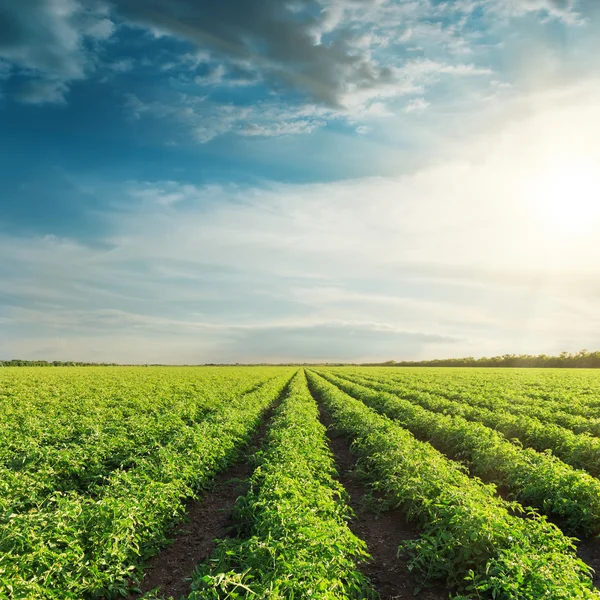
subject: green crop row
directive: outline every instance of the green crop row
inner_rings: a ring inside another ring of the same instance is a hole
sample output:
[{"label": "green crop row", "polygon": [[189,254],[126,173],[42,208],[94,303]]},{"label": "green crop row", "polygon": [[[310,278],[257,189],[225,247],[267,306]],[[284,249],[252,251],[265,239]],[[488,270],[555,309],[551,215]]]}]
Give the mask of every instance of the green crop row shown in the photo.
[{"label": "green crop row", "polygon": [[50,447],[67,448],[93,442],[105,433],[120,435],[122,431],[129,431],[135,442],[143,440],[145,419],[160,420],[172,414],[178,415],[183,422],[192,423],[201,418],[205,408],[224,398],[237,396],[239,392],[271,377],[268,369],[202,368],[89,368],[36,369],[0,368],[0,465],[36,461],[38,452]]},{"label": "green crop row", "polygon": [[352,398],[316,374],[308,373],[310,386],[328,410],[337,429],[352,440],[352,450],[359,456],[359,467],[375,488],[383,491],[391,505],[404,507],[409,518],[418,522],[424,530],[418,540],[405,543],[403,547],[412,553],[412,565],[426,580],[442,578],[459,593],[455,598],[469,599],[492,598],[500,600],[538,600],[542,598],[565,600],[600,598],[600,593],[593,589],[588,567],[576,557],[574,543],[543,517],[532,513],[525,519],[509,513],[520,509],[518,504],[505,502],[496,495],[495,488],[468,477],[458,464],[448,459],[427,443],[418,441],[407,431],[388,418],[378,414],[361,402]]},{"label": "green crop row", "polygon": [[190,600],[202,600],[232,598],[343,600],[375,597],[366,577],[356,567],[368,557],[366,545],[348,529],[349,510],[344,501],[344,490],[335,479],[332,456],[327,446],[325,427],[319,423],[317,406],[307,388],[304,373],[299,373],[291,383],[288,394],[271,422],[266,439],[264,452],[258,452],[258,466],[251,479],[251,490],[237,505],[236,511],[240,521],[246,524],[239,537],[221,540],[211,559],[195,572]]},{"label": "green crop row", "polygon": [[[476,407],[486,408],[492,410],[503,410],[518,415],[532,416],[543,422],[559,425],[576,433],[587,433],[594,436],[600,436],[600,418],[589,415],[573,414],[566,410],[567,406],[562,402],[542,401],[531,398],[513,394],[506,398],[506,391],[502,394],[495,393],[487,389],[481,390],[472,389],[462,390],[454,390],[450,380],[445,389],[416,388],[423,391],[437,394],[450,399]],[[397,385],[394,380],[386,377],[382,378],[363,374],[363,377],[392,385]]]},{"label": "green crop row", "polygon": [[453,415],[458,415],[470,421],[479,422],[502,433],[508,440],[518,439],[523,445],[541,452],[549,450],[564,462],[576,468],[585,470],[595,477],[600,476],[600,439],[583,434],[578,434],[557,425],[542,422],[535,418],[524,415],[516,415],[500,409],[493,411],[489,409],[471,406],[461,402],[454,401],[432,394],[412,390],[408,388],[402,388],[382,382],[378,383],[371,379],[357,378],[355,371],[350,378],[355,381],[363,381],[370,387],[379,391],[389,392],[418,404],[431,411]]},{"label": "green crop row", "polygon": [[[116,402],[115,397],[102,401],[99,397],[91,414],[84,414],[74,423],[46,417],[48,429],[52,431],[53,444],[43,436],[33,441],[26,427],[22,427],[22,434],[18,437],[15,422],[12,423],[13,441],[18,438],[18,444],[2,444],[10,459],[0,466],[0,512],[7,513],[25,512],[33,508],[42,508],[54,493],[74,492],[95,497],[115,470],[131,470],[142,460],[181,435],[181,431],[195,424],[224,402],[257,389],[257,384],[252,380],[229,389],[224,385],[220,397],[207,398],[207,391],[221,389],[207,378],[204,388],[204,400],[193,398],[193,415],[190,409],[190,401],[180,397],[178,402],[167,403],[167,399],[162,396],[149,398],[142,394],[149,391],[148,386],[137,389],[131,387],[128,399]],[[71,410],[76,402],[71,389],[66,389],[64,396],[56,401]],[[22,394],[21,405],[26,409],[28,404]],[[126,381],[133,384],[137,379]]]},{"label": "green crop row", "polygon": [[454,400],[459,400],[464,397],[473,397],[497,399],[519,405],[539,406],[543,408],[592,419],[600,417],[600,383],[593,370],[545,369],[507,369],[479,368],[462,369],[454,368],[434,369],[394,369],[368,368],[361,371],[375,377],[383,377],[391,383],[408,386],[413,389],[442,395]]},{"label": "green crop row", "polygon": [[522,504],[534,506],[546,514],[559,517],[564,524],[564,528],[570,533],[597,534],[600,530],[600,481],[583,471],[575,469],[551,455],[517,447],[496,431],[482,424],[469,421],[459,416],[452,416],[435,413],[387,392],[377,391],[320,370],[319,374],[353,397],[396,421],[420,439],[428,441],[435,447],[449,456],[466,463],[472,474],[502,486],[516,500]]},{"label": "green crop row", "polygon": [[93,497],[72,491],[54,493],[43,505],[26,511],[0,514],[0,597],[28,600],[55,599],[110,598],[125,594],[139,577],[141,567],[165,542],[170,528],[182,515],[186,501],[197,496],[216,474],[230,464],[258,424],[265,410],[281,393],[294,371],[290,369],[274,370],[276,376],[259,389],[229,402],[221,404],[198,423],[178,430],[177,435],[164,445],[158,446],[149,456],[141,457],[130,470],[116,469]]}]

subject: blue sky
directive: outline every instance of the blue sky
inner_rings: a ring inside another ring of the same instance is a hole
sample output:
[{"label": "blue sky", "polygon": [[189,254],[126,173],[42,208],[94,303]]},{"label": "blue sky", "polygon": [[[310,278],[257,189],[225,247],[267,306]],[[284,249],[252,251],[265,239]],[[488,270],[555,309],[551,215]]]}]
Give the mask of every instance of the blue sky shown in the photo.
[{"label": "blue sky", "polygon": [[590,0],[149,0],[22,0],[0,7],[0,357],[151,362],[417,359],[446,356],[552,352],[600,347],[600,243],[600,73],[600,3]]}]

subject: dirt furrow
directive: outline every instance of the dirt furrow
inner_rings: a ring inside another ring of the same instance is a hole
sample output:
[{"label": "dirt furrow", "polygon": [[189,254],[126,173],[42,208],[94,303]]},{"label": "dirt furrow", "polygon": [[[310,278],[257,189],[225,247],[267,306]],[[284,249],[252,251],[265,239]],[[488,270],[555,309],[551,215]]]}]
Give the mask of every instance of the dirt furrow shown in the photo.
[{"label": "dirt furrow", "polygon": [[600,589],[600,537],[593,537],[578,543],[578,557],[582,560],[594,570],[593,577],[593,583],[596,588]]},{"label": "dirt furrow", "polygon": [[[353,472],[357,460],[350,451],[349,443],[333,429],[331,421],[326,412],[320,407],[321,422],[328,428],[329,446],[334,456],[339,480],[349,494],[349,503],[355,514],[349,525],[353,533],[365,541],[373,560],[362,567],[363,572],[370,577],[382,600],[414,600],[417,582],[408,569],[408,562],[406,558],[398,555],[398,546],[404,540],[418,538],[418,532],[416,528],[407,523],[403,513],[400,509],[385,511],[377,514],[369,507],[374,504],[368,501],[369,495],[364,485]],[[447,600],[450,594],[443,587],[437,586],[421,590],[416,597],[421,600]]]}]

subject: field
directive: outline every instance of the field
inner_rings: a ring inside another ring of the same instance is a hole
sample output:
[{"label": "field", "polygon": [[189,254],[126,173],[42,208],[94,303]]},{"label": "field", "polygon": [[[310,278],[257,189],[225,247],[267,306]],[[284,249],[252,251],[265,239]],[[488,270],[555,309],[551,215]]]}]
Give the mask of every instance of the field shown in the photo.
[{"label": "field", "polygon": [[600,599],[593,568],[600,564],[600,372],[580,369],[500,369],[333,367],[28,367],[0,369],[0,599],[39,599],[186,598],[193,600],[229,598],[310,599],[409,599],[439,600],[443,598],[517,600]]}]

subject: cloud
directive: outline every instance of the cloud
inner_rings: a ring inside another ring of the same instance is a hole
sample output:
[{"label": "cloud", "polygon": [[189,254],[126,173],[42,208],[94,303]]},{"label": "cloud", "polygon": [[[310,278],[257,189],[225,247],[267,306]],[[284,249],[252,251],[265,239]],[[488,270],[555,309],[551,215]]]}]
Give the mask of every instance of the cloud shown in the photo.
[{"label": "cloud", "polygon": [[[201,85],[233,84],[261,80],[276,89],[287,86],[303,94],[311,101],[336,111],[365,109],[372,102],[413,92],[415,83],[406,68],[401,47],[407,40],[398,38],[397,28],[400,23],[416,23],[409,37],[443,38],[444,47],[456,54],[468,54],[468,43],[459,34],[457,25],[443,26],[441,22],[428,22],[443,17],[439,10],[424,2],[401,3],[343,0],[328,2],[309,0],[288,4],[273,0],[257,0],[250,5],[240,0],[210,0],[199,3],[188,0],[153,0],[149,1],[125,0],[114,6],[124,18],[165,35],[170,35],[195,43],[202,54],[201,60],[187,64],[195,68],[200,64],[211,64],[210,69],[196,77],[195,82]],[[435,64],[439,75],[489,74],[490,70],[472,65],[443,65],[430,58],[428,75],[432,76]],[[241,64],[250,65],[252,77],[226,78],[225,73]],[[167,68],[173,68],[177,63],[170,62]]]},{"label": "cloud", "polygon": [[[452,345],[461,340],[457,338],[399,330],[389,326],[372,323],[333,321],[302,326],[281,326],[242,330],[229,343],[229,354],[239,356],[241,361],[249,362],[258,355],[271,362],[300,361],[351,361],[372,360],[375,356],[382,360],[390,356],[407,356],[418,354],[429,344]],[[227,349],[222,349],[223,356],[228,354]]]},{"label": "cloud", "polygon": [[[54,332],[54,337],[50,336],[33,341],[24,336],[10,350],[12,356],[50,356],[59,360],[82,355],[81,340],[70,332],[76,331],[95,341],[94,345],[102,354],[96,353],[95,360],[144,363],[149,362],[252,362],[259,361],[278,362],[295,361],[358,360],[412,355],[429,344],[452,345],[460,340],[452,337],[405,331],[380,323],[341,320],[293,322],[265,325],[242,326],[230,325],[217,326],[197,321],[162,318],[110,309],[88,310],[33,310],[14,307],[8,310],[9,317],[2,317],[8,326],[25,325],[43,331]],[[114,336],[115,331],[127,332],[120,335],[120,350],[106,351],[106,336]],[[160,341],[161,351],[153,343],[144,348],[138,342],[140,336]],[[192,333],[199,338],[197,342],[189,341]],[[87,348],[84,352],[91,359],[94,355]],[[6,353],[8,349],[0,347],[0,352]],[[132,344],[136,349],[132,355]]]},{"label": "cloud", "polygon": [[200,3],[187,0],[125,0],[117,4],[120,14],[131,20],[190,41],[222,56],[251,61],[267,75],[273,77],[307,93],[313,98],[332,107],[339,107],[343,102],[343,97],[351,90],[370,91],[377,96],[377,90],[390,84],[393,75],[388,67],[379,63],[366,51],[357,46],[355,36],[348,31],[341,32],[326,43],[316,43],[325,32],[332,33],[339,24],[337,18],[331,19],[331,9],[321,12],[322,6],[314,0],[304,0],[291,5],[274,0],[256,0],[250,4],[234,0],[207,0]]},{"label": "cloud", "polygon": [[[391,117],[395,113],[381,100],[373,100],[371,90],[364,94],[360,89],[352,89],[344,95],[345,108],[334,109],[315,103],[285,103],[261,100],[251,104],[216,103],[211,100],[209,95],[195,95],[184,93],[165,95],[164,99],[147,101],[134,94],[126,95],[125,109],[130,116],[137,120],[148,118],[159,121],[164,120],[179,124],[183,129],[171,132],[171,140],[190,139],[200,143],[206,143],[219,136],[230,133],[248,137],[275,137],[310,133],[332,121],[345,122],[354,125],[359,121]],[[409,60],[401,67],[393,70],[393,83],[386,89],[382,87],[377,92],[380,98],[384,98],[422,92],[425,86],[431,85],[448,76],[459,78],[487,76],[491,74],[491,70],[470,64],[448,64],[427,59]],[[219,69],[201,79],[204,86],[210,81],[215,84],[222,80],[224,69]]]},{"label": "cloud", "polygon": [[12,65],[8,62],[0,59],[0,81],[2,81],[10,77],[10,74],[12,69]]},{"label": "cloud", "polygon": [[78,4],[70,0],[25,0],[12,4],[9,10],[6,6],[0,14],[0,56],[25,68],[70,78],[77,78],[83,76],[85,59],[80,43],[80,35],[72,21],[79,10]]},{"label": "cloud", "polygon": [[412,100],[405,106],[404,111],[408,113],[419,113],[425,111],[431,104],[423,98],[417,98]]},{"label": "cloud", "polygon": [[33,98],[36,104],[42,103],[46,97],[50,103],[61,103],[64,98],[64,88],[69,82],[84,78],[94,62],[85,47],[84,40],[105,40],[111,36],[114,30],[114,24],[106,15],[106,9],[99,3],[85,6],[74,0],[20,0],[0,9],[0,57],[23,70],[34,77],[31,88],[18,95],[26,102]]},{"label": "cloud", "polygon": [[232,88],[250,86],[254,86],[261,82],[261,78],[254,68],[248,64],[231,64],[227,67],[222,63],[206,62],[207,70],[202,74],[194,77],[194,83],[201,87],[211,87]]},{"label": "cloud", "polygon": [[422,48],[441,47],[450,55],[471,55],[474,51],[472,45],[474,40],[472,40],[473,36],[461,31],[460,20],[456,21],[458,22],[448,25],[447,23],[426,21],[416,21],[407,26],[398,38],[398,42],[405,44],[418,45]]},{"label": "cloud", "polygon": [[113,62],[106,65],[108,69],[116,73],[126,73],[133,70],[135,66],[135,62],[130,57],[125,59],[121,59]]},{"label": "cloud", "polygon": [[[202,362],[206,360],[245,360],[398,358],[455,354],[500,354],[504,352],[547,352],[592,347],[599,324],[596,308],[600,299],[600,248],[597,242],[598,214],[581,214],[573,230],[544,210],[545,194],[558,170],[586,166],[594,174],[600,170],[598,88],[578,88],[554,97],[536,97],[537,114],[511,123],[447,161],[406,175],[308,184],[259,183],[252,185],[202,185],[177,180],[132,182],[103,189],[99,183],[93,194],[106,200],[95,205],[106,226],[85,243],[66,237],[31,232],[20,235],[9,229],[0,238],[0,255],[12,257],[0,265],[0,317],[3,321],[5,355],[46,353],[45,358],[92,358],[144,361]],[[575,211],[577,197],[564,198],[566,215]],[[46,233],[53,234],[57,225],[48,220]]]},{"label": "cloud", "polygon": [[179,94],[168,102],[164,101],[145,102],[135,95],[131,94],[126,97],[125,109],[136,120],[147,118],[158,120],[168,120],[179,125],[182,129],[171,131],[171,139],[186,140],[192,139],[199,143],[207,143],[216,137],[230,133],[248,137],[275,137],[309,133],[324,125],[330,120],[344,117],[341,113],[315,105],[288,106],[269,101],[259,102],[251,105],[215,104],[205,96],[191,96],[187,94]]},{"label": "cloud", "polygon": [[[184,52],[158,65],[150,65],[166,73],[174,72],[181,80],[209,90],[263,84],[267,90],[280,94],[287,91],[302,97],[294,103],[321,105],[333,111],[365,112],[370,104],[412,93],[421,93],[422,86],[435,81],[430,70],[431,81],[416,82],[407,70],[406,57],[410,47],[426,57],[422,64],[439,65],[437,75],[456,77],[490,73],[489,65],[454,64],[454,60],[466,57],[487,60],[488,33],[494,32],[499,17],[508,19],[536,13],[542,20],[557,19],[574,26],[585,21],[577,11],[577,0],[465,0],[432,4],[424,0],[397,2],[377,0],[301,0],[287,4],[278,0],[203,0],[118,0],[23,0],[0,10],[0,60],[4,59],[28,78],[40,79],[48,91],[50,80],[66,85],[91,76],[101,63],[108,42],[123,23],[152,33],[144,39],[149,48],[170,36],[191,44]],[[121,58],[105,65],[110,72],[131,71],[131,59]],[[57,102],[58,92],[46,94],[50,102]],[[300,129],[287,124],[283,130]],[[483,22],[489,31],[480,30]]]},{"label": "cloud", "polygon": [[38,105],[45,104],[66,104],[66,95],[68,92],[68,87],[64,82],[37,79],[31,80],[23,84],[17,91],[15,95],[17,99],[26,104],[34,104]]},{"label": "cloud", "polygon": [[580,25],[586,22],[577,11],[578,0],[484,0],[484,4],[487,4],[491,10],[504,16],[513,17],[519,17],[531,12],[544,14],[549,17],[561,20],[570,25]]}]

